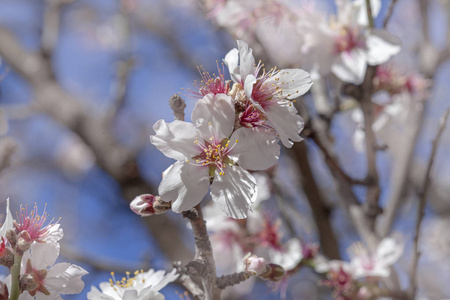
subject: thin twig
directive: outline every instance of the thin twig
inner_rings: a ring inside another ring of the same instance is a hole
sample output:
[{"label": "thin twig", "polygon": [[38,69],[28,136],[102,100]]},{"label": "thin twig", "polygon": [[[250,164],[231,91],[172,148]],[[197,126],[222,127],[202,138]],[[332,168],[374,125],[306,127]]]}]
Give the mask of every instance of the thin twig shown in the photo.
[{"label": "thin twig", "polygon": [[367,17],[368,17],[369,28],[374,28],[374,22],[372,14],[371,2],[370,0],[366,0]]},{"label": "thin twig", "polygon": [[432,168],[436,155],[440,140],[443,133],[446,127],[447,121],[450,114],[450,107],[444,113],[440,120],[439,124],[439,128],[436,136],[433,142],[432,150],[427,166],[426,173],[424,178],[423,189],[419,196],[419,201],[417,211],[417,216],[415,228],[414,246],[412,264],[410,274],[410,295],[413,299],[415,297],[417,286],[417,271],[418,261],[420,257],[419,243],[419,239],[420,229],[425,212],[425,207],[427,196],[428,189],[430,184],[430,176]]},{"label": "thin twig", "polygon": [[383,22],[383,28],[386,28],[387,25],[390,20],[391,17],[397,0],[392,0],[388,8],[388,10],[386,14],[385,18]]}]

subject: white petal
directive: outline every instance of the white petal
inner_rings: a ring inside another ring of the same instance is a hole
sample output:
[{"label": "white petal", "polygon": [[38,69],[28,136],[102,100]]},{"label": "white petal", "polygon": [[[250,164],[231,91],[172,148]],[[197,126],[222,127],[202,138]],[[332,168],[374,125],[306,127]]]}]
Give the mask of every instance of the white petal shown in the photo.
[{"label": "white petal", "polygon": [[56,224],[52,226],[51,226],[49,230],[47,231],[47,235],[43,240],[48,243],[57,243],[63,236],[63,231],[60,227],[60,224]]},{"label": "white petal", "polygon": [[201,201],[207,192],[210,184],[209,171],[207,166],[198,166],[183,162],[177,162],[163,172],[163,178],[158,189],[159,194],[162,200],[167,202],[172,200],[172,211],[179,213],[191,209]]},{"label": "white petal", "polygon": [[400,258],[403,253],[403,245],[401,242],[397,242],[394,238],[384,238],[380,243],[378,247],[377,246],[377,251],[376,255],[377,259],[380,264],[385,266],[389,266],[393,264]]},{"label": "white petal", "polygon": [[393,56],[399,53],[401,49],[401,42],[399,38],[385,30],[381,30],[373,29],[367,37],[366,41],[367,51],[367,58],[368,64],[373,65],[377,65],[382,64],[386,62]]},{"label": "white petal", "polygon": [[245,79],[244,86],[244,90],[246,95],[248,99],[251,99],[251,96],[253,91],[253,87],[254,85],[257,81],[256,77],[254,75],[250,74]]},{"label": "white petal", "polygon": [[114,298],[104,294],[97,289],[96,287],[92,286],[91,285],[91,290],[87,295],[87,299],[90,300],[115,300]]},{"label": "white petal", "polygon": [[[38,292],[35,296],[36,297],[31,297],[31,299],[38,300],[63,300],[59,294],[54,292],[49,295],[46,295],[42,293]],[[19,300],[26,300],[24,299],[23,299],[19,297]]]},{"label": "white petal", "polygon": [[150,136],[150,140],[162,153],[168,157],[179,161],[183,161],[192,157],[192,154],[196,152],[197,148],[196,144],[194,142],[198,134],[197,130],[193,124],[186,122],[177,120],[167,124],[164,120],[158,120],[153,127],[157,135]]},{"label": "white petal", "polygon": [[275,84],[282,89],[282,96],[288,99],[294,99],[306,93],[310,88],[313,83],[311,77],[309,73],[303,70],[299,69],[283,69],[278,73],[274,76],[270,77],[266,82],[266,84]]},{"label": "white petal", "polygon": [[0,230],[0,237],[5,237],[7,231],[13,228],[13,219],[12,215],[10,211],[9,198],[7,198],[6,203],[6,217]]},{"label": "white petal", "polygon": [[266,111],[267,118],[270,124],[276,131],[282,142],[284,146],[289,148],[293,146],[293,142],[298,142],[303,140],[299,134],[304,126],[303,120],[297,113],[297,111],[294,106],[287,106],[273,105],[266,108],[268,109]]},{"label": "white petal", "polygon": [[209,94],[197,101],[191,117],[192,121],[198,129],[202,138],[206,140],[213,137],[220,141],[230,136],[233,130],[235,121],[235,112],[233,100],[231,97],[225,94],[216,94],[218,95]]},{"label": "white petal", "polygon": [[241,77],[240,72],[238,65],[239,57],[239,50],[235,48],[228,52],[223,61],[224,61],[225,65],[228,67],[231,79],[235,82],[238,83],[242,82],[241,81]]},{"label": "white petal", "polygon": [[26,264],[28,258],[30,258],[33,268],[38,269],[42,269],[48,266],[52,266],[55,262],[59,254],[59,244],[47,243],[33,243],[29,251],[26,252],[23,257],[22,264]]},{"label": "white petal", "polygon": [[341,80],[345,82],[356,84],[360,84],[363,82],[366,71],[367,65],[367,60],[366,53],[361,49],[355,49],[350,52],[345,52],[341,53],[337,59],[333,64],[331,69],[334,74]]},{"label": "white petal", "polygon": [[[157,291],[161,290],[163,288],[168,284],[171,282],[175,281],[179,276],[180,275],[175,272],[177,272],[176,269],[174,269],[169,273],[165,274],[157,284],[155,284],[152,286],[152,290]],[[165,273],[164,271],[163,274]]]},{"label": "white petal", "polygon": [[211,193],[212,199],[221,209],[228,216],[235,219],[242,219],[247,217],[247,212],[251,205],[256,200],[257,192],[257,188],[256,181],[250,173],[238,166],[227,166],[224,171],[225,175],[218,175],[217,170],[211,188]]},{"label": "white petal", "polygon": [[278,160],[280,153],[280,147],[277,140],[272,132],[258,128],[240,128],[235,131],[230,139],[230,143],[235,143],[236,140],[240,141],[234,145],[229,155],[229,157],[236,161],[242,168],[250,170],[265,170],[274,165]]},{"label": "white petal", "polygon": [[281,266],[285,269],[288,270],[292,269],[299,263],[303,256],[302,253],[302,249],[301,244],[299,240],[294,238],[286,242],[281,250],[275,249],[270,248],[270,261]]},{"label": "white petal", "polygon": [[45,279],[45,285],[49,287],[53,290],[61,294],[77,294],[81,292],[84,287],[84,283],[81,278],[84,275],[88,274],[88,272],[79,266],[66,263],[59,263],[50,268],[47,275]]},{"label": "white petal", "polygon": [[164,295],[156,291],[149,289],[148,289],[141,292],[138,298],[135,297],[123,298],[123,300],[163,300],[165,299]]},{"label": "white petal", "polygon": [[255,60],[252,53],[252,49],[248,47],[247,43],[241,40],[237,41],[239,52],[240,60],[239,64],[241,79],[245,79],[247,75],[251,74],[255,75]]}]

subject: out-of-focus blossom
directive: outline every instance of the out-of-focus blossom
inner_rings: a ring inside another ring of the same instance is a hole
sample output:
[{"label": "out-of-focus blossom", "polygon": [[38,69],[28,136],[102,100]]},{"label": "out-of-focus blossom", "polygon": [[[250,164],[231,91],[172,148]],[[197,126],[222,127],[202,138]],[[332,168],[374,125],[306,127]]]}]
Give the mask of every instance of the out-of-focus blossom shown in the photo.
[{"label": "out-of-focus blossom", "polygon": [[360,243],[353,244],[350,250],[352,271],[355,278],[370,277],[388,277],[390,274],[390,268],[400,257],[403,253],[403,243],[397,241],[393,238],[388,237],[382,240],[374,253],[370,253],[369,250]]},{"label": "out-of-focus blossom", "polygon": [[208,94],[202,99],[198,100],[192,114],[191,118],[194,124],[178,120],[171,123],[166,123],[162,120],[158,121],[153,127],[157,135],[151,136],[151,141],[163,154],[178,161],[168,168],[163,174],[163,179],[159,187],[159,195],[163,201],[172,201],[172,211],[179,212],[189,210],[200,202],[211,186],[211,198],[229,217],[240,219],[247,217],[247,211],[255,200],[257,189],[255,179],[246,169],[255,170],[264,170],[273,165],[278,159],[280,148],[270,132],[261,132],[254,134],[252,128],[240,128],[234,131],[235,115],[233,99],[225,94]]},{"label": "out-of-focus blossom", "polygon": [[179,276],[174,268],[170,273],[165,274],[164,270],[155,271],[152,269],[146,272],[134,272],[135,277],[130,277],[128,272],[126,277],[119,281],[116,280],[112,272],[112,279],[108,282],[104,282],[100,283],[100,290],[93,286],[87,296],[89,300],[163,300],[166,298],[159,291],[171,282],[175,281]]}]

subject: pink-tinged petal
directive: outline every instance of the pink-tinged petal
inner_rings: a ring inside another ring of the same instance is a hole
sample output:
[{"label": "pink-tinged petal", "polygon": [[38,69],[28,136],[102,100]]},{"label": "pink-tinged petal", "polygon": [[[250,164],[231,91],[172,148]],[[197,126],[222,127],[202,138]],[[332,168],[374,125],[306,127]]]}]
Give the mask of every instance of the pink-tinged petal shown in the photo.
[{"label": "pink-tinged petal", "polygon": [[184,162],[177,162],[164,171],[162,180],[158,188],[159,194],[162,200],[167,202],[172,200],[172,211],[179,213],[191,209],[201,201],[208,191],[210,182],[208,166],[198,166]]},{"label": "pink-tinged petal", "polygon": [[29,257],[31,259],[31,263],[34,269],[43,269],[48,266],[52,266],[55,262],[59,254],[59,244],[47,243],[33,243],[29,251],[25,252],[22,261],[24,263],[26,263]]},{"label": "pink-tinged petal", "polygon": [[360,84],[363,82],[365,74],[367,67],[367,57],[365,52],[362,49],[358,48],[350,52],[342,52],[337,59],[333,64],[331,68],[332,72],[341,80],[345,82],[356,84]]},{"label": "pink-tinged petal", "polygon": [[241,167],[233,165],[234,166],[227,166],[224,170],[224,175],[219,175],[217,171],[211,186],[211,193],[212,199],[227,216],[236,219],[242,219],[247,217],[248,210],[251,208],[251,204],[256,201],[257,193],[257,188],[256,181],[252,175]]},{"label": "pink-tinged petal", "polygon": [[237,139],[239,141],[233,147],[229,155],[229,157],[236,161],[242,168],[250,170],[265,170],[274,165],[278,160],[280,153],[280,147],[277,140],[272,132],[261,128],[240,128],[235,131],[230,139],[230,144],[234,144]]},{"label": "pink-tinged petal", "polygon": [[255,60],[252,53],[252,49],[248,47],[247,43],[241,40],[237,41],[239,51],[239,55],[240,59],[239,64],[241,79],[241,80],[245,80],[246,76],[251,74],[255,75]]},{"label": "pink-tinged petal", "polygon": [[[55,293],[51,293],[50,295],[46,295],[42,293],[38,292],[35,296],[35,297],[26,298],[22,298],[22,296],[24,293],[19,296],[19,300],[26,300],[30,299],[35,300],[63,300],[59,294]],[[28,294],[29,295],[28,293],[25,294]]]},{"label": "pink-tinged petal", "polygon": [[196,127],[191,123],[177,120],[167,124],[164,120],[158,120],[153,127],[153,128],[157,135],[150,136],[150,142],[154,145],[166,156],[179,161],[183,161],[191,158],[198,150],[196,144],[194,143],[198,134]]},{"label": "pink-tinged petal", "polygon": [[401,49],[401,42],[399,38],[385,30],[373,29],[367,37],[366,41],[367,51],[367,58],[368,64],[373,65],[377,65],[382,64],[386,62],[393,56],[399,53]]},{"label": "pink-tinged petal", "polygon": [[274,84],[278,86],[282,91],[281,96],[282,96],[288,99],[294,99],[304,94],[309,90],[313,83],[313,82],[309,73],[303,70],[299,69],[283,69],[273,76],[268,79],[266,84]]},{"label": "pink-tinged petal", "polygon": [[0,237],[5,237],[7,231],[11,229],[13,229],[13,219],[12,215],[10,211],[9,198],[7,198],[6,203],[6,217],[0,230]]},{"label": "pink-tinged petal", "polygon": [[223,61],[228,68],[230,75],[231,78],[234,82],[239,83],[241,82],[241,77],[239,68],[238,63],[239,65],[239,50],[235,48],[228,52]]},{"label": "pink-tinged petal", "polygon": [[218,95],[209,94],[197,101],[191,117],[192,121],[198,129],[201,137],[205,140],[214,137],[218,142],[230,136],[233,130],[235,121],[235,110],[233,100],[231,97],[225,94],[216,94]]},{"label": "pink-tinged petal", "polygon": [[303,140],[299,134],[303,129],[304,125],[303,119],[297,114],[297,111],[294,106],[287,106],[273,105],[268,107],[266,112],[267,118],[270,124],[275,130],[278,135],[284,146],[289,148],[293,146],[293,142],[299,142]]},{"label": "pink-tinged petal", "polygon": [[81,292],[84,287],[84,283],[81,278],[83,276],[89,273],[79,266],[66,263],[59,263],[50,268],[45,279],[45,285],[51,289],[61,294],[77,294]]}]

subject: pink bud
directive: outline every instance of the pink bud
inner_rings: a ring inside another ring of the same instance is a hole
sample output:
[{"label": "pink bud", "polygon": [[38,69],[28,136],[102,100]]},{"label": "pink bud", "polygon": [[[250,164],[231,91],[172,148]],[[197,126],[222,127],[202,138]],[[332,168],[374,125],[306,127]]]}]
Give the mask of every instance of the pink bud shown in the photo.
[{"label": "pink bud", "polygon": [[250,273],[253,275],[260,275],[266,271],[266,262],[264,258],[258,257],[255,255],[251,255],[251,253],[248,253],[244,258],[243,260],[245,267],[244,267],[246,272]]},{"label": "pink bud", "polygon": [[130,209],[135,213],[143,217],[159,214],[163,213],[171,209],[171,203],[162,201],[160,197],[149,194],[144,194],[136,197],[130,204]]}]

